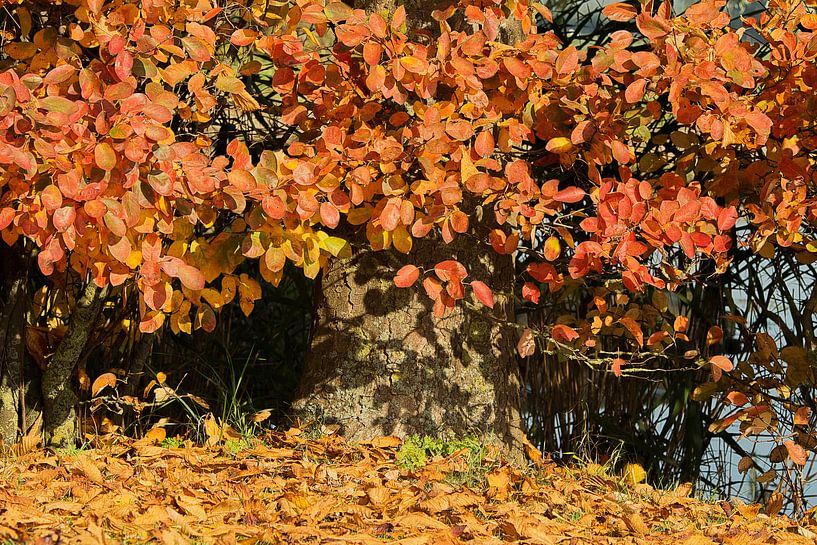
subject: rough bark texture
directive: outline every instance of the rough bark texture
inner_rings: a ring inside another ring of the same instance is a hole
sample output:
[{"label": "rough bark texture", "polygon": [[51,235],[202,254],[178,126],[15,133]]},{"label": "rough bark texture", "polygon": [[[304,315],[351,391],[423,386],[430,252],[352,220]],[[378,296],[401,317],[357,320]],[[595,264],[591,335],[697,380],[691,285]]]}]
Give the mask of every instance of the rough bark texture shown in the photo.
[{"label": "rough bark texture", "polygon": [[[389,252],[361,251],[350,259],[333,261],[323,274],[320,285],[316,325],[300,388],[292,412],[303,419],[318,418],[321,422],[341,424],[343,435],[352,440],[365,440],[376,436],[417,434],[446,438],[476,434],[497,445],[515,461],[521,461],[523,432],[520,414],[520,384],[514,352],[514,334],[507,323],[510,312],[508,295],[515,275],[511,258],[497,256],[470,237],[461,237],[450,245],[431,239],[418,240],[408,257]],[[392,284],[395,271],[407,262],[429,266],[446,259],[457,259],[469,269],[472,278],[480,278],[495,287],[497,300],[493,311],[484,306],[461,304],[442,319],[433,317],[431,300],[419,288],[399,289]]]},{"label": "rough bark texture", "polygon": [[25,426],[24,418],[25,406],[25,391],[26,379],[24,366],[26,362],[24,340],[26,303],[27,299],[25,276],[21,266],[19,256],[13,255],[14,249],[4,248],[0,254],[3,264],[2,292],[0,302],[0,439],[5,445],[16,442],[18,429]]},{"label": "rough bark texture", "polygon": [[76,407],[78,399],[71,383],[74,369],[84,350],[88,339],[93,329],[104,299],[104,293],[91,283],[88,283],[71,316],[68,328],[56,351],[43,374],[42,387],[43,391],[46,441],[52,446],[64,446],[72,444],[77,436],[77,426]]}]

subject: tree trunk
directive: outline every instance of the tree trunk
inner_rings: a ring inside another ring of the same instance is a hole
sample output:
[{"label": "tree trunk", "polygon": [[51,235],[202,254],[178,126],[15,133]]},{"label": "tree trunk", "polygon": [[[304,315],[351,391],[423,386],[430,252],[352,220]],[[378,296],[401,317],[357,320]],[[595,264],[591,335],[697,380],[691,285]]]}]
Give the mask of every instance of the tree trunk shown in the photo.
[{"label": "tree trunk", "polygon": [[[300,387],[292,411],[299,418],[341,424],[343,434],[351,440],[363,440],[382,435],[427,435],[443,439],[475,434],[500,447],[513,461],[521,462],[523,432],[520,414],[520,386],[513,331],[509,324],[514,268],[511,257],[498,255],[470,236],[462,236],[449,245],[430,238],[415,240],[411,254],[406,256],[392,252],[361,251],[349,259],[332,261],[323,273],[319,287],[316,324]],[[419,286],[407,289],[395,288],[392,277],[403,264],[412,263],[429,267],[447,259],[456,259],[465,265],[472,279],[481,279],[494,288],[496,302],[493,311],[473,301],[461,302],[441,320],[432,315],[432,302]]]},{"label": "tree trunk", "polygon": [[78,400],[72,384],[73,371],[84,350],[88,339],[93,329],[104,299],[104,290],[100,290],[90,282],[85,288],[71,316],[68,328],[55,353],[43,374],[42,387],[44,402],[44,416],[46,440],[50,446],[60,447],[73,444],[77,436],[77,424],[76,407]]},{"label": "tree trunk", "polygon": [[0,440],[7,445],[16,442],[18,429],[25,431],[25,403],[27,376],[24,336],[25,332],[25,313],[27,309],[26,272],[19,256],[20,249],[3,247],[0,252],[0,257],[3,263],[3,276],[0,280],[2,290],[0,312]]},{"label": "tree trunk", "polygon": [[[316,322],[302,380],[291,410],[295,416],[305,419],[318,418],[321,422],[341,424],[343,435],[352,440],[363,440],[382,435],[426,435],[445,439],[475,434],[496,445],[511,459],[521,463],[524,434],[521,421],[519,372],[515,357],[514,330],[509,327],[515,271],[511,257],[497,255],[486,245],[488,228],[483,222],[475,236],[461,236],[449,245],[429,237],[415,241],[410,255],[362,250],[349,259],[332,261],[322,273],[316,305]],[[493,311],[477,303],[468,307],[462,302],[442,319],[433,318],[431,301],[419,286],[402,290],[393,285],[394,274],[401,266],[410,263],[429,268],[446,259],[457,259],[468,269],[471,279],[483,280],[495,289],[496,301]],[[423,3],[418,0],[358,0],[354,5],[369,12],[393,13],[399,4],[405,5],[410,29],[425,28],[433,32],[440,27],[431,17],[432,10],[445,7],[446,1]],[[513,41],[519,33],[503,32],[503,39]]]}]

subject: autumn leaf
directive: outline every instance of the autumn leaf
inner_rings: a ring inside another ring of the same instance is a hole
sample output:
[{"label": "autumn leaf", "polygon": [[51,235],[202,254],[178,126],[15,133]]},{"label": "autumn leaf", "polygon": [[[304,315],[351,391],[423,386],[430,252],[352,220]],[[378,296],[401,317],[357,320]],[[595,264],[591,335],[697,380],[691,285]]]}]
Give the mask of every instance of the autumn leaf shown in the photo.
[{"label": "autumn leaf", "polygon": [[615,21],[626,22],[635,18],[638,14],[636,8],[629,4],[624,2],[613,2],[615,3],[609,4],[602,9],[602,14],[610,19]]},{"label": "autumn leaf", "polygon": [[398,270],[394,278],[395,285],[400,288],[404,288],[412,286],[416,281],[419,278],[420,270],[414,265],[409,264],[404,266]]},{"label": "autumn leaf", "polygon": [[94,380],[91,386],[91,396],[97,396],[104,388],[114,388],[117,382],[117,378],[115,374],[108,372],[100,375]]},{"label": "autumn leaf", "polygon": [[116,167],[117,159],[116,154],[111,146],[106,143],[101,143],[96,146],[94,152],[95,162],[98,167],[106,171],[111,171]]},{"label": "autumn leaf", "polygon": [[551,331],[551,336],[557,341],[563,343],[569,343],[579,338],[579,334],[572,328],[566,325],[562,324],[554,325]]},{"label": "autumn leaf", "polygon": [[709,363],[725,372],[729,372],[733,370],[734,366],[730,360],[724,356],[720,355],[717,355],[710,358]]},{"label": "autumn leaf", "polygon": [[543,248],[544,256],[546,260],[551,261],[555,261],[559,256],[561,252],[561,246],[558,238],[554,236],[550,236],[544,243]]},{"label": "autumn leaf", "polygon": [[494,298],[492,290],[484,283],[480,281],[472,281],[470,285],[475,294],[480,302],[486,306],[490,308],[494,308]]},{"label": "autumn leaf", "polygon": [[533,355],[536,349],[536,345],[534,336],[532,330],[525,328],[517,344],[517,352],[520,357],[527,357]]},{"label": "autumn leaf", "polygon": [[794,463],[800,466],[804,466],[807,462],[808,454],[806,450],[801,446],[790,440],[783,443],[786,449],[789,457]]}]

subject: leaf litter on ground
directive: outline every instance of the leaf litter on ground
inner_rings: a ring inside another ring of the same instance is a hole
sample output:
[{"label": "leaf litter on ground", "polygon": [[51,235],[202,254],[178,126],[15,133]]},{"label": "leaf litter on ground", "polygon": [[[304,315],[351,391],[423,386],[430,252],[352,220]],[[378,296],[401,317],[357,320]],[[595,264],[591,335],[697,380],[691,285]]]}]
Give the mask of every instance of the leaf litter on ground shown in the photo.
[{"label": "leaf litter on ground", "polygon": [[489,451],[475,475],[463,452],[435,458],[419,468],[407,468],[397,463],[401,440],[388,436],[363,444],[349,444],[334,434],[309,441],[300,430],[294,429],[239,445],[169,448],[149,439],[134,441],[116,437],[100,448],[70,451],[37,450],[20,455],[9,454],[0,461],[0,544],[32,543],[36,545],[99,544],[358,544],[445,545],[468,544],[627,544],[676,543],[684,545],[786,543],[813,543],[817,526],[812,515],[799,523],[785,516],[766,517],[757,506],[731,502],[709,503],[689,497],[689,485],[665,492],[596,470],[568,468],[544,461],[534,470],[521,470],[505,463]]}]

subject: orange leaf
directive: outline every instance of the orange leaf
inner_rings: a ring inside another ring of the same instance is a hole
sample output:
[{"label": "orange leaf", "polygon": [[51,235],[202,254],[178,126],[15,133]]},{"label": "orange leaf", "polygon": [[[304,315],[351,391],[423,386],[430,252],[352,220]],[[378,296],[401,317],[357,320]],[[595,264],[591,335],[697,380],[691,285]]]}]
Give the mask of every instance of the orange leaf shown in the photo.
[{"label": "orange leaf", "polygon": [[540,299],[541,294],[540,290],[538,286],[531,282],[525,282],[522,288],[522,296],[524,300],[532,302],[534,304],[538,304]]},{"label": "orange leaf", "polygon": [[558,56],[555,62],[555,68],[558,74],[566,74],[574,72],[578,66],[578,50],[573,46],[567,46]]},{"label": "orange leaf", "polygon": [[447,122],[445,130],[447,134],[456,140],[463,141],[469,139],[473,134],[473,130],[470,122],[463,120],[451,120]]},{"label": "orange leaf", "polygon": [[793,421],[794,425],[808,425],[809,423],[812,411],[809,407],[800,407],[795,413]]},{"label": "orange leaf", "polygon": [[420,270],[415,266],[410,264],[400,268],[394,278],[395,285],[400,288],[406,288],[411,286],[415,283],[419,276]]},{"label": "orange leaf", "polygon": [[568,138],[564,137],[556,137],[549,140],[546,145],[547,150],[553,153],[565,153],[573,149],[573,145],[572,141]]},{"label": "orange leaf", "polygon": [[475,151],[482,157],[486,157],[493,154],[495,146],[495,141],[493,136],[490,131],[484,130],[477,135],[474,147]]},{"label": "orange leaf", "polygon": [[605,6],[602,10],[602,14],[613,21],[626,22],[632,20],[638,15],[635,7],[625,2],[616,2]]},{"label": "orange leaf", "polygon": [[403,57],[400,59],[400,63],[406,71],[418,74],[423,74],[428,71],[429,65],[427,61],[411,56]]},{"label": "orange leaf", "polygon": [[808,454],[805,449],[801,446],[790,440],[784,443],[790,459],[797,465],[803,466],[807,463]]},{"label": "orange leaf", "polygon": [[113,388],[116,386],[117,378],[115,374],[111,373],[104,373],[95,379],[91,387],[92,396],[98,395],[101,390],[107,387]]},{"label": "orange leaf", "polygon": [[625,327],[632,335],[640,346],[644,346],[644,338],[643,333],[641,327],[634,319],[627,316],[625,316],[619,319],[619,323]]},{"label": "orange leaf", "polygon": [[585,191],[580,188],[572,186],[559,191],[553,197],[554,201],[565,203],[575,203],[581,201],[585,195]]},{"label": "orange leaf", "polygon": [[254,42],[257,35],[255,31],[247,29],[238,29],[233,32],[230,38],[230,42],[234,45],[239,47],[248,46]]},{"label": "orange leaf", "polygon": [[625,93],[625,97],[626,101],[630,103],[634,103],[639,101],[643,98],[645,91],[647,82],[645,78],[641,78],[634,81],[626,88]]},{"label": "orange leaf", "polygon": [[720,355],[717,355],[710,358],[709,363],[717,367],[725,372],[729,372],[733,370],[734,366],[730,360],[724,356]]},{"label": "orange leaf", "polygon": [[727,395],[727,399],[734,405],[738,406],[742,406],[749,403],[749,400],[745,394],[741,392],[736,391],[732,391]]}]

